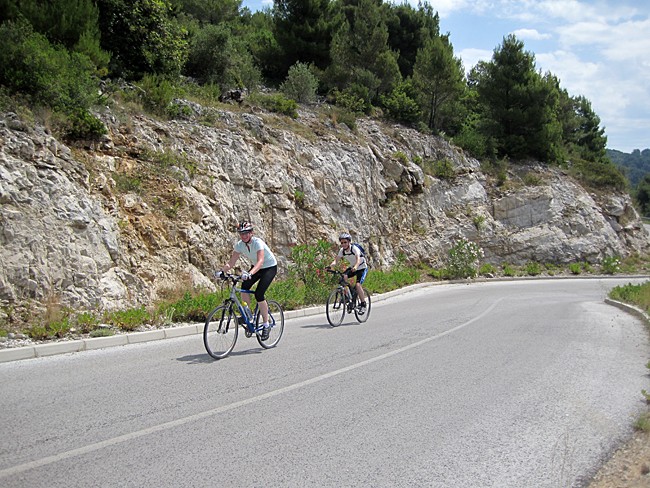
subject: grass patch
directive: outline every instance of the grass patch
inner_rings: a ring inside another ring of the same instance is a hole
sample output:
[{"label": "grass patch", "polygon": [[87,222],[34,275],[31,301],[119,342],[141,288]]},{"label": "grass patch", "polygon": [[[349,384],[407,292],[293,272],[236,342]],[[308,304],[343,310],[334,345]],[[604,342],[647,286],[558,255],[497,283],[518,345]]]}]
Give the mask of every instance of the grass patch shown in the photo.
[{"label": "grass patch", "polygon": [[634,428],[637,430],[645,432],[650,432],[650,412],[645,412],[638,418],[634,424]]},{"label": "grass patch", "polygon": [[646,313],[650,313],[650,282],[636,285],[629,283],[626,285],[615,287],[610,291],[609,296],[611,299],[637,306],[644,310]]}]

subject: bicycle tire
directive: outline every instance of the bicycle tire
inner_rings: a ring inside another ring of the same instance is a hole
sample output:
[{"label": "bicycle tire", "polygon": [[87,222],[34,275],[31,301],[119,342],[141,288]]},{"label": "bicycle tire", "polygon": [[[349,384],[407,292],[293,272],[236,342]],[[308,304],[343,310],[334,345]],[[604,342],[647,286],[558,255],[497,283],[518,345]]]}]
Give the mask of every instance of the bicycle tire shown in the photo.
[{"label": "bicycle tire", "polygon": [[326,314],[329,324],[333,327],[337,327],[342,323],[345,316],[347,305],[347,301],[341,288],[334,289],[328,297],[326,304]]},{"label": "bicycle tire", "polygon": [[284,328],[284,313],[282,307],[277,301],[271,300],[266,300],[269,308],[269,324],[271,328],[269,332],[269,336],[266,340],[262,340],[261,333],[262,335],[262,320],[261,313],[257,313],[255,328],[256,328],[256,336],[259,343],[263,348],[268,349],[276,346],[282,337]]},{"label": "bicycle tire", "polygon": [[234,348],[238,335],[238,321],[232,305],[220,305],[211,312],[208,316],[204,327],[203,336],[204,343],[206,350],[210,356],[216,359],[222,359],[228,356]]},{"label": "bicycle tire", "polygon": [[[371,309],[371,297],[369,292],[363,287],[363,291],[366,298],[366,308],[364,313],[360,314],[357,306],[355,306],[354,311],[355,316],[358,322],[363,323],[367,321],[369,317]],[[358,302],[358,296],[357,299]],[[355,304],[356,305],[356,301]]]}]

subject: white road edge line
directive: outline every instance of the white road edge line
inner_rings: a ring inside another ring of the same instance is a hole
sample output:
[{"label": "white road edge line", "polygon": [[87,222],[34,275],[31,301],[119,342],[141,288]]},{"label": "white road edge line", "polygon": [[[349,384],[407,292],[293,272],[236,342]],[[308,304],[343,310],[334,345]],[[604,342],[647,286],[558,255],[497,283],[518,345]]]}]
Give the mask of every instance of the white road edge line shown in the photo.
[{"label": "white road edge line", "polygon": [[86,454],[144,436],[176,427],[248,405],[311,385],[330,378],[397,355],[450,334],[469,325],[490,313],[505,297],[497,300],[481,314],[461,324],[446,331],[400,348],[360,362],[313,378],[247,399],[236,402],[203,412],[178,419],[95,443],[89,445],[8,468],[0,470],[0,478],[18,474],[33,469],[77,456]]}]

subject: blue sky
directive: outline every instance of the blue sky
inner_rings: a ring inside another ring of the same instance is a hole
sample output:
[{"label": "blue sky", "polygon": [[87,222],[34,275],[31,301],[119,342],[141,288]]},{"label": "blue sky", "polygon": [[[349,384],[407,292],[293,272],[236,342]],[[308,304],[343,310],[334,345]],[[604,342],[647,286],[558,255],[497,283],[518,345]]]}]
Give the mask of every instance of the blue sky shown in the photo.
[{"label": "blue sky", "polygon": [[[526,50],[534,54],[538,70],[550,71],[560,79],[561,86],[573,96],[582,95],[591,101],[593,110],[600,118],[608,139],[607,147],[625,152],[640,149],[650,148],[650,0],[438,0],[428,2],[439,12],[441,33],[449,33],[456,56],[461,58],[467,71],[480,60],[491,60],[493,50],[512,32],[523,42]],[[242,5],[254,11],[272,5],[272,0],[243,0]],[[408,0],[416,8],[418,0]]]}]

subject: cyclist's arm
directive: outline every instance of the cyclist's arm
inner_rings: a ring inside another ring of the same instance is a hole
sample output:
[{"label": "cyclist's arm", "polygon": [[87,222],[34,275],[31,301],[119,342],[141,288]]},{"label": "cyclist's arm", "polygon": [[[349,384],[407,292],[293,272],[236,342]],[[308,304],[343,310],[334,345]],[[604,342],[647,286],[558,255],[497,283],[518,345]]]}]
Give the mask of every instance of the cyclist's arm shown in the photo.
[{"label": "cyclist's arm", "polygon": [[361,254],[358,248],[355,246],[353,250],[356,259],[355,263],[352,267],[352,271],[356,271],[361,264],[361,260],[362,260]]},{"label": "cyclist's arm", "polygon": [[340,254],[337,254],[335,257],[335,258],[329,266],[329,267],[333,268],[336,267],[336,266],[341,258]]},{"label": "cyclist's arm", "polygon": [[264,262],[265,254],[264,249],[261,249],[257,251],[257,261],[254,266],[250,269],[249,273],[252,275],[254,274],[262,268]]},{"label": "cyclist's arm", "polygon": [[233,268],[233,267],[239,258],[240,257],[240,253],[233,251],[232,255],[229,261],[225,264],[223,268],[222,268],[224,272],[226,272]]}]

